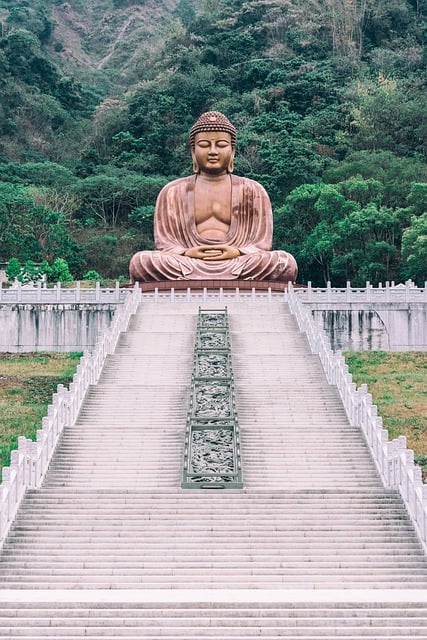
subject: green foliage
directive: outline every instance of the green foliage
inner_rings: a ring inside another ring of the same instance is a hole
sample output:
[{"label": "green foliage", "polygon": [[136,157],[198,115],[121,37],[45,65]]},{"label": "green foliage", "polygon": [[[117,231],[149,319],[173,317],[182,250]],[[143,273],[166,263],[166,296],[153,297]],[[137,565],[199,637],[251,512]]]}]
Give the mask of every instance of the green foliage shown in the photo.
[{"label": "green foliage", "polygon": [[6,275],[9,281],[13,281],[18,278],[21,272],[22,266],[20,262],[17,258],[12,258],[8,261],[6,269]]},{"label": "green foliage", "polygon": [[168,180],[158,176],[142,176],[134,172],[129,172],[125,170],[117,171],[107,172],[81,179],[74,184],[73,192],[79,199],[81,203],[78,217],[82,223],[92,225],[100,225],[105,228],[119,225],[128,226],[129,216],[134,209],[142,206],[153,205],[160,190]]},{"label": "green foliage", "polygon": [[389,79],[380,74],[378,81],[365,80],[356,84],[354,88],[350,88],[349,97],[352,104],[352,116],[353,144],[356,149],[389,150],[402,155],[412,155],[417,153],[427,158],[427,102],[425,92],[425,87],[408,87],[407,82]]},{"label": "green foliage", "polygon": [[[335,184],[301,185],[288,196],[283,207],[277,209],[275,213],[275,246],[289,249],[296,257],[300,267],[300,281],[312,281],[314,285],[324,286],[328,280],[339,286],[344,286],[348,280],[356,286],[363,286],[367,280],[374,284],[388,280],[399,280],[400,268],[402,233],[410,222],[412,207],[394,208],[382,205],[384,187],[380,181],[372,179],[364,180],[358,176]],[[417,263],[420,269],[424,267],[421,255]]]},{"label": "green foliage", "polygon": [[48,43],[52,34],[53,26],[49,11],[42,2],[32,2],[30,7],[26,0],[15,0],[12,8],[11,6],[7,20],[8,27],[17,28],[21,28],[26,29],[35,34],[42,43]]},{"label": "green foliage", "polygon": [[60,164],[46,161],[47,162],[33,162],[23,163],[13,162],[0,164],[0,181],[30,185],[38,185],[60,187],[70,186],[76,179],[71,170]]},{"label": "green foliage", "polygon": [[406,260],[406,264],[403,268],[403,273],[405,278],[414,280],[420,286],[424,286],[427,279],[427,211],[419,217],[413,217],[411,221],[411,226],[404,231],[402,241],[402,249],[403,255]]},{"label": "green foliage", "polygon": [[41,51],[40,42],[34,34],[24,29],[17,29],[9,32],[2,43],[8,67],[13,73],[16,79],[30,86],[37,86],[40,91],[56,98],[61,105],[71,110],[79,110],[82,106],[79,86],[70,78],[64,77],[58,67],[51,62]]},{"label": "green foliage", "polygon": [[6,275],[10,281],[17,280],[24,284],[31,282],[36,282],[45,278],[49,282],[68,282],[73,280],[67,261],[61,258],[57,258],[51,265],[45,259],[38,266],[31,260],[27,260],[23,266],[17,258],[11,258],[7,264]]},{"label": "green foliage", "polygon": [[92,282],[92,283],[101,281],[101,277],[99,273],[95,270],[90,270],[85,274],[83,275],[82,279],[88,281]]},{"label": "green foliage", "polygon": [[323,181],[333,183],[342,181],[347,179],[360,177],[364,180],[374,179],[383,185],[383,204],[394,207],[407,205],[410,192],[414,183],[427,182],[427,164],[418,158],[401,157],[389,151],[358,151],[347,155],[343,161],[332,161],[323,174]]},{"label": "green foliage", "polygon": [[99,228],[88,227],[79,230],[78,234],[83,257],[85,262],[91,270],[95,270],[105,278],[117,278],[118,274],[127,274],[129,262],[132,255],[141,249],[147,248],[152,249],[154,244],[149,244],[141,237],[139,233],[129,232],[122,229],[106,230]]},{"label": "green foliage", "polygon": [[141,233],[146,237],[153,240],[154,215],[155,207],[151,205],[139,207],[133,210],[129,217],[130,222],[133,228],[137,229]]},{"label": "green foliage", "polygon": [[0,260],[7,262],[11,257],[15,257],[22,261],[31,260],[38,262],[47,259],[52,261],[57,257],[65,256],[76,267],[78,263],[78,247],[73,241],[69,230],[61,213],[53,211],[45,206],[36,204],[30,194],[28,187],[6,183],[0,183]]},{"label": "green foliage", "polygon": [[47,272],[48,281],[53,282],[69,282],[73,280],[73,278],[69,270],[69,266],[66,260],[62,258],[56,258],[52,265],[50,267]]},{"label": "green foliage", "polygon": [[427,182],[421,183],[416,182],[412,184],[411,189],[408,195],[408,201],[411,207],[411,210],[414,215],[421,215],[427,212]]},{"label": "green foliage", "polygon": [[293,0],[215,1],[179,0],[171,12],[161,3],[100,0],[96,3],[31,0],[0,1],[0,260],[14,256],[22,262],[65,259],[76,277],[91,269],[110,277],[127,272],[127,261],[135,250],[153,247],[153,209],[158,192],[168,180],[192,172],[187,135],[194,120],[206,109],[222,109],[238,128],[236,172],[261,182],[270,194],[275,212],[275,245],[289,249],[298,257],[301,281],[344,283],[347,278],[355,283],[412,277],[419,282],[423,277],[423,216],[426,211],[426,198],[425,5],[416,1],[299,3]]}]

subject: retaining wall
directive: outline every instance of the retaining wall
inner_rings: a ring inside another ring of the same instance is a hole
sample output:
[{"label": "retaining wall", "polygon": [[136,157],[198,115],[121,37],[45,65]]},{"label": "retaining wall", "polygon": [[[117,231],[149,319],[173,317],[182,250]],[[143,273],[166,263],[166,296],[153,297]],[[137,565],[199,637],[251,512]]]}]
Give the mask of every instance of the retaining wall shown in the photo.
[{"label": "retaining wall", "polygon": [[365,303],[345,303],[309,303],[314,320],[320,323],[328,335],[333,350],[390,350],[394,351],[417,350],[427,350],[427,305],[423,303]]},{"label": "retaining wall", "polygon": [[94,346],[101,332],[109,326],[117,307],[116,304],[81,304],[0,304],[0,352],[60,351],[83,351]]}]

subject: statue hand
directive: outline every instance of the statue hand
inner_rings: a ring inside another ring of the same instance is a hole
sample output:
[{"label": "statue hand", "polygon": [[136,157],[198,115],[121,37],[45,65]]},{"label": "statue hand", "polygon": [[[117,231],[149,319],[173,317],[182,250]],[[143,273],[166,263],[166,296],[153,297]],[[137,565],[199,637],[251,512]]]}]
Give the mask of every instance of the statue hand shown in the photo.
[{"label": "statue hand", "polygon": [[201,245],[196,247],[192,247],[183,254],[189,257],[201,259],[206,261],[225,260],[231,259],[240,255],[240,251],[236,247],[229,245]]}]

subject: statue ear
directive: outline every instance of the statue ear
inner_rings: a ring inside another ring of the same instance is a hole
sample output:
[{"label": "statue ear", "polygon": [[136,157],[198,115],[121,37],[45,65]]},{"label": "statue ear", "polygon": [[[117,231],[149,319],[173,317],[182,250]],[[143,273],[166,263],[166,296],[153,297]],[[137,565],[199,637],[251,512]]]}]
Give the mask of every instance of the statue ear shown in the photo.
[{"label": "statue ear", "polygon": [[198,174],[200,173],[200,171],[195,155],[194,151],[192,148],[191,153],[193,164],[193,173]]},{"label": "statue ear", "polygon": [[235,149],[233,148],[232,156],[231,156],[229,164],[227,168],[227,172],[231,174],[233,172],[234,168],[234,163]]}]

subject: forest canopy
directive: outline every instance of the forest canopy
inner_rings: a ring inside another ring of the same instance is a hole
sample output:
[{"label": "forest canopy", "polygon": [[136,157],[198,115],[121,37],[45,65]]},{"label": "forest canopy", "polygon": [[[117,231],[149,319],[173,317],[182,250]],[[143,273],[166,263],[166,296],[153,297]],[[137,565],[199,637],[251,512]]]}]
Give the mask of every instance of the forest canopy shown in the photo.
[{"label": "forest canopy", "polygon": [[329,279],[335,284],[413,280],[421,285],[427,277],[427,207],[426,0],[256,0],[244,2],[235,0],[123,1],[0,0],[0,261],[67,261],[74,278],[93,270],[105,277],[126,277],[129,258],[136,250],[153,247],[152,222],[156,196],[166,181],[192,172],[187,133],[199,114],[210,109],[222,110],[239,129],[235,172],[263,183],[272,200],[275,221],[274,246],[292,251],[300,266],[299,282],[323,286]]}]

